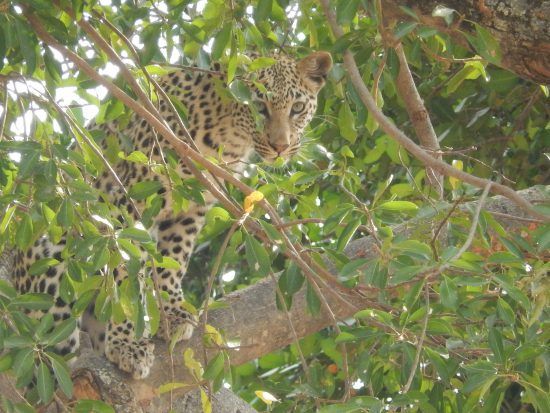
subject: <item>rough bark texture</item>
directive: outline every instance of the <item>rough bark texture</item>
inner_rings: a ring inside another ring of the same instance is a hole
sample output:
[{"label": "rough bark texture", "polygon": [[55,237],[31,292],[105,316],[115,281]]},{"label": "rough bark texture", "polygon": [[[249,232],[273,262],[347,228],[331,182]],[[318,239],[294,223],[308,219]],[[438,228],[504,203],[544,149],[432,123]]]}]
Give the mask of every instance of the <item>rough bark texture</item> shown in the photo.
[{"label": "rough bark texture", "polygon": [[[198,331],[189,343],[176,346],[171,360],[165,343],[157,342],[155,363],[150,377],[141,381],[131,380],[101,357],[85,347],[74,368],[75,392],[85,398],[99,398],[113,404],[119,412],[147,412],[152,413],[169,411],[169,400],[167,396],[157,396],[157,386],[172,381],[193,384],[183,363],[182,354],[186,346],[193,348],[197,359],[202,360],[204,353],[201,335]],[[266,279],[249,288],[229,294],[222,300],[227,306],[208,312],[209,323],[224,333],[229,342],[238,343],[240,347],[229,351],[232,365],[241,364],[292,343],[293,335],[285,314],[277,309],[275,301],[276,286],[272,279]],[[304,288],[294,296],[291,317],[298,336],[303,337],[333,324],[332,318],[322,312],[314,317],[307,310]],[[361,309],[377,306],[374,292],[369,298],[352,291],[344,297],[335,294],[331,288],[321,288],[337,319],[348,318]],[[246,413],[254,411],[240,399],[226,389],[213,395],[213,411],[217,413]],[[188,393],[182,396],[186,389],[180,389],[173,402],[174,412],[201,413],[199,392],[192,386],[187,388]],[[394,228],[395,237],[421,236],[418,231],[429,233],[434,217],[430,216],[423,219],[415,219]],[[488,200],[485,209],[496,213],[525,218],[525,213],[504,197],[495,197]],[[349,258],[374,257],[373,241],[369,236],[351,242],[344,252]],[[519,192],[522,196],[534,203],[543,200],[548,201],[548,194],[541,188],[533,188]],[[495,215],[502,225],[510,230],[524,222],[501,215]],[[13,389],[3,376],[4,382],[0,381],[0,391],[7,395]],[[462,210],[470,210],[476,203],[462,205]],[[171,379],[172,368],[175,379]]]},{"label": "rough bark texture", "polygon": [[[422,23],[440,27],[447,31],[454,30],[458,35],[458,30],[469,32],[474,32],[471,22],[477,23],[489,30],[494,37],[499,42],[502,54],[502,67],[512,71],[524,78],[542,84],[550,84],[550,1],[546,0],[383,0],[385,17],[405,19],[411,18],[400,11],[399,6],[407,6],[415,10],[421,17]],[[456,10],[463,18],[459,27],[448,28],[442,18],[432,16],[432,12],[438,5],[443,6]]]}]

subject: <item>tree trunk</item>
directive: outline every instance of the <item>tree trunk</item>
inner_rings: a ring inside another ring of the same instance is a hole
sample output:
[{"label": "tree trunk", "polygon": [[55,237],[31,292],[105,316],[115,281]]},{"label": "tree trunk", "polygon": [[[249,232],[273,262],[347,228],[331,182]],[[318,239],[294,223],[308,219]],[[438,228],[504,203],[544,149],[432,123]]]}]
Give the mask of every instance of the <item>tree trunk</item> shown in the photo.
[{"label": "tree trunk", "polygon": [[[550,84],[550,1],[546,0],[383,0],[383,7],[384,17],[392,19],[411,19],[411,17],[403,13],[399,6],[408,6],[416,12],[423,24],[438,27],[452,35],[463,36],[458,30],[475,34],[475,29],[471,22],[475,22],[489,30],[500,46],[502,58],[501,66],[515,73],[521,77],[540,84]],[[458,26],[447,26],[443,18],[431,16],[436,6],[443,6],[455,10],[460,16]]]}]

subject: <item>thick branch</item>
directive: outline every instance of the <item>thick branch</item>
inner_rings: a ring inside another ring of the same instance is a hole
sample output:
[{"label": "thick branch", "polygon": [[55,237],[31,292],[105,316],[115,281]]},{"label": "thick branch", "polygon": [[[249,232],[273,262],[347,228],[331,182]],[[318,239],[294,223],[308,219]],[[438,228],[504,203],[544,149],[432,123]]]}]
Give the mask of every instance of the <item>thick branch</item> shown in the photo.
[{"label": "thick branch", "polygon": [[[384,0],[385,17],[402,20],[407,20],[412,18],[405,14],[399,6],[407,6],[415,10],[422,24],[435,27],[452,35],[465,43],[463,32],[476,35],[472,21],[488,29],[499,45],[502,56],[500,66],[511,71],[524,78],[540,84],[550,84],[550,23],[550,2],[542,0]],[[444,6],[455,10],[460,14],[454,20],[460,24],[448,27],[442,17],[432,17],[432,11],[438,6]]]},{"label": "thick branch", "polygon": [[[443,157],[438,153],[440,149],[439,143],[428,112],[414,82],[412,75],[410,71],[402,44],[397,44],[395,48],[400,64],[397,80],[397,90],[399,95],[404,102],[407,112],[420,142],[423,147],[430,150],[435,158],[441,161]],[[443,175],[436,174],[434,170],[429,167],[426,169],[429,182],[441,199],[443,198]]]}]

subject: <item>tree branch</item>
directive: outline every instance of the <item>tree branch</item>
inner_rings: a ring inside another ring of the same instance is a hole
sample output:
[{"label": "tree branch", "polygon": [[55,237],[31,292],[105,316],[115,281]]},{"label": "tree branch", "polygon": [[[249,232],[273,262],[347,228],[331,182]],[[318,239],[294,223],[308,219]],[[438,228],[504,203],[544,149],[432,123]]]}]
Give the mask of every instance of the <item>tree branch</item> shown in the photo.
[{"label": "tree branch", "polygon": [[[350,79],[360,98],[363,103],[372,114],[383,130],[425,165],[446,176],[451,176],[479,188],[484,188],[491,182],[491,193],[502,195],[508,198],[532,215],[546,222],[550,221],[550,217],[534,209],[533,205],[517,194],[513,189],[467,173],[457,169],[442,161],[434,158],[402,132],[378,107],[373,97],[364,83],[352,53],[348,49],[344,53],[344,65]],[[330,5],[328,0],[321,0],[325,14],[334,34],[338,38],[342,36],[343,32],[341,28],[337,23],[335,14]]]},{"label": "tree branch", "polygon": [[[469,47],[463,33],[469,33],[475,36],[474,23],[481,25],[489,31],[499,45],[502,58],[498,65],[524,78],[539,84],[550,84],[550,33],[548,29],[550,22],[548,1],[520,0],[480,1],[448,0],[384,0],[387,19],[403,21],[412,19],[398,6],[407,6],[415,12],[421,24],[430,27],[434,27],[448,34],[465,47]],[[443,17],[432,16],[433,9],[442,5],[456,11],[456,17],[450,27],[445,21]]]}]

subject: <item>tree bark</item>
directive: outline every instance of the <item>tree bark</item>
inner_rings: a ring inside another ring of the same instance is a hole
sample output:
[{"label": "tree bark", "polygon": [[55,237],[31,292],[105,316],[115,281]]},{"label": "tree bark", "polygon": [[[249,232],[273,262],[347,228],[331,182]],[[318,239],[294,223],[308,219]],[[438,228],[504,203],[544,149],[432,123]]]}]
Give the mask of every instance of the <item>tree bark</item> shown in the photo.
[{"label": "tree bark", "polygon": [[[412,19],[402,11],[398,6],[408,6],[416,12],[420,19],[421,23],[439,28],[446,32],[462,37],[458,30],[472,33],[476,32],[471,22],[477,23],[489,30],[500,46],[502,58],[501,66],[515,73],[521,77],[540,84],[550,84],[550,1],[546,0],[383,0],[384,17],[392,19]],[[433,17],[432,13],[436,6],[444,6],[455,10],[461,16],[458,26],[448,27],[442,17]]]},{"label": "tree bark", "polygon": [[[214,355],[217,349],[204,349],[201,332],[197,331],[190,341],[176,346],[171,359],[165,343],[156,341],[155,362],[150,376],[144,380],[133,380],[85,346],[74,368],[75,392],[87,398],[98,398],[113,404],[119,412],[163,412],[169,409],[170,403],[168,395],[159,396],[157,390],[159,386],[172,381],[185,383],[191,385],[175,391],[173,405],[174,412],[201,413],[199,391],[183,362],[182,354],[186,347],[191,347],[197,359],[203,361],[203,354]],[[221,300],[225,306],[208,312],[208,323],[223,332],[228,342],[238,346],[228,351],[231,365],[241,364],[288,345],[295,340],[286,315],[276,307],[276,285],[272,278],[267,278],[245,289],[231,293]],[[376,302],[377,293],[351,291],[346,296],[336,295],[332,289],[321,286],[321,290],[338,321],[349,318],[356,312],[364,308],[382,307]],[[297,336],[301,338],[332,325],[334,320],[322,310],[318,315],[311,315],[307,309],[305,287],[294,296],[290,316]],[[496,213],[495,218],[511,232],[517,226],[525,224],[521,219],[526,217],[525,213],[508,199],[498,196],[488,200],[484,209]],[[252,412],[251,408],[229,391],[224,389],[213,395],[213,411],[219,413]],[[376,257],[371,236],[351,241],[344,253],[351,259]],[[393,229],[395,237],[405,238],[414,232],[417,238],[419,229],[425,228],[428,235],[433,217],[413,219]],[[543,188],[532,188],[518,193],[530,201],[549,200]],[[0,382],[0,390],[4,395],[13,389],[8,382]],[[472,202],[460,207],[464,210],[470,210],[476,203]]]}]

